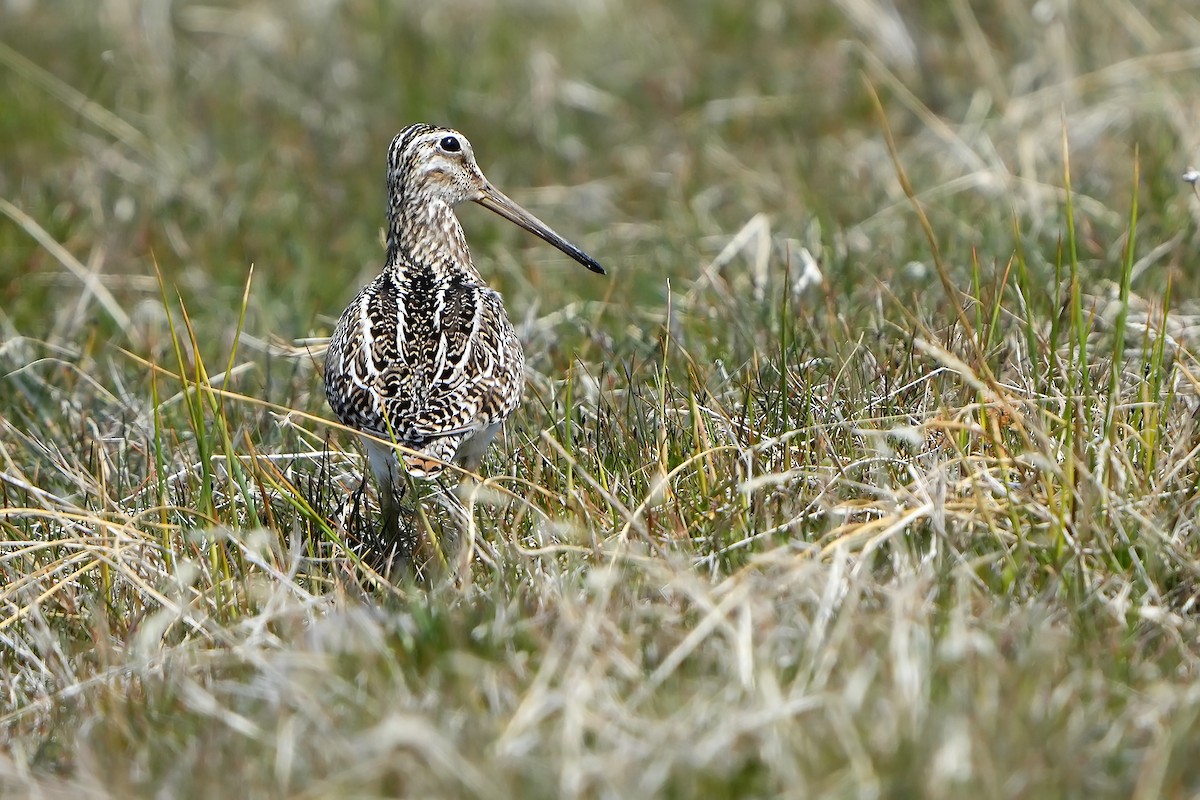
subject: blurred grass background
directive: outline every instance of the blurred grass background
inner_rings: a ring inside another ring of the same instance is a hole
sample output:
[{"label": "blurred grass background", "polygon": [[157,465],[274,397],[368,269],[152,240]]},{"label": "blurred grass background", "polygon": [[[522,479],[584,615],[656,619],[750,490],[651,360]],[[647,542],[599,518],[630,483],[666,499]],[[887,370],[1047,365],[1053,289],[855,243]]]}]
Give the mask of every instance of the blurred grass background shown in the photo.
[{"label": "blurred grass background", "polygon": [[[1180,178],[1200,145],[1200,7],[1190,2],[661,1],[508,2],[1,0],[0,21],[0,616],[0,793],[13,796],[946,797],[1191,797],[1199,790],[1196,593],[1196,194]],[[416,120],[452,125],[468,135],[489,178],[611,269],[604,280],[473,207],[461,212],[480,271],[502,292],[530,356],[530,392],[484,470],[517,499],[475,506],[464,558],[425,584],[363,580],[332,511],[357,477],[348,437],[327,427],[316,342],[380,265],[384,152],[394,132]],[[328,446],[332,473],[314,466]]]}]

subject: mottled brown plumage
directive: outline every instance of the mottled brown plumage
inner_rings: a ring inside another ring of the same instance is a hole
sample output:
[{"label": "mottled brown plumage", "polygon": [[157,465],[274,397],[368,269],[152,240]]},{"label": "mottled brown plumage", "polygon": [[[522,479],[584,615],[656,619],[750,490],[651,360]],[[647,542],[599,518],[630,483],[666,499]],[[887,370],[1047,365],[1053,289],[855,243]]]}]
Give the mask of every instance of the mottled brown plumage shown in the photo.
[{"label": "mottled brown plumage", "polygon": [[[544,239],[596,273],[605,272],[598,263],[490,185],[477,166],[470,144],[459,132],[418,123],[397,134],[388,152],[388,225],[386,262],[382,273],[360,291],[342,315],[332,337],[325,364],[326,397],[341,422],[363,433],[370,466],[379,484],[386,528],[395,525],[401,474],[399,465],[416,478],[434,477],[456,460],[473,471],[505,419],[518,407],[523,389],[524,355],[499,294],[488,287],[473,264],[462,230],[453,208],[468,200],[481,204]],[[402,445],[400,451],[377,440]]]}]

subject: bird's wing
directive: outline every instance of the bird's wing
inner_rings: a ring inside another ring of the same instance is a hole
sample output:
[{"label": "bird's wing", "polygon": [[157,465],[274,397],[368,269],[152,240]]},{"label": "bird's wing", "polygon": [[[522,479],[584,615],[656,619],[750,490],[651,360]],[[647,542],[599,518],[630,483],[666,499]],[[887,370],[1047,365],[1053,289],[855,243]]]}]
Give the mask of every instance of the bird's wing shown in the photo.
[{"label": "bird's wing", "polygon": [[521,348],[498,293],[465,277],[441,278],[413,270],[400,279],[387,271],[365,287],[344,312],[331,340],[325,368],[326,392],[331,407],[344,425],[421,450],[435,439],[464,436],[506,418],[518,406],[523,388],[524,359]]},{"label": "bird's wing", "polygon": [[394,425],[405,423],[415,436],[440,437],[473,432],[507,417],[518,406],[523,386],[524,359],[516,335],[498,294],[485,286],[458,279],[440,284],[430,298],[416,298],[411,291],[406,295],[408,336],[404,342],[403,369],[408,370],[421,402],[411,404],[402,396],[396,396],[394,404],[389,403],[388,414]]}]

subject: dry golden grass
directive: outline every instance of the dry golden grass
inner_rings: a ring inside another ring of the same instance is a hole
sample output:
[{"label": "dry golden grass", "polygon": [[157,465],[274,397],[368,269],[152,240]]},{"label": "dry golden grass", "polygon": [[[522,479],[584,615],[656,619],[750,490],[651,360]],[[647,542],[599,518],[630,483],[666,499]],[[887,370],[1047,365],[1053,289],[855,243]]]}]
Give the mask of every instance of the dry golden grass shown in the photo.
[{"label": "dry golden grass", "polygon": [[[432,6],[349,0],[216,4],[151,1],[9,3],[0,10],[0,796],[24,797],[1190,797],[1200,792],[1197,588],[1198,195],[1180,178],[1200,147],[1200,16],[1184,2],[893,3],[592,2],[567,5],[451,0]],[[420,577],[380,574],[371,492],[357,494],[360,458],[326,410],[316,367],[334,318],[379,264],[384,148],[398,127],[418,119],[450,123],[469,134],[490,177],[613,269],[609,281],[575,281],[561,257],[466,209],[463,215],[478,263],[507,300],[531,361],[527,401],[485,464],[486,482],[459,503],[430,486],[420,506],[433,533]]]}]

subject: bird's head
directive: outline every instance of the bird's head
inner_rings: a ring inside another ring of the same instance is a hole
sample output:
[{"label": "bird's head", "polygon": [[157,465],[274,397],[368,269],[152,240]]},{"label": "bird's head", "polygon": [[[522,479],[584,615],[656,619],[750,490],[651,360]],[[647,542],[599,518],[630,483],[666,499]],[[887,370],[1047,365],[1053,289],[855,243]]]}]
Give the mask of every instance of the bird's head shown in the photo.
[{"label": "bird's head", "polygon": [[491,185],[478,166],[470,142],[459,132],[450,128],[418,123],[407,127],[394,138],[388,153],[388,186],[394,213],[410,213],[419,218],[420,208],[441,201],[452,208],[466,201],[476,202],[548,242],[593,272],[605,274],[604,268],[595,260]]}]

